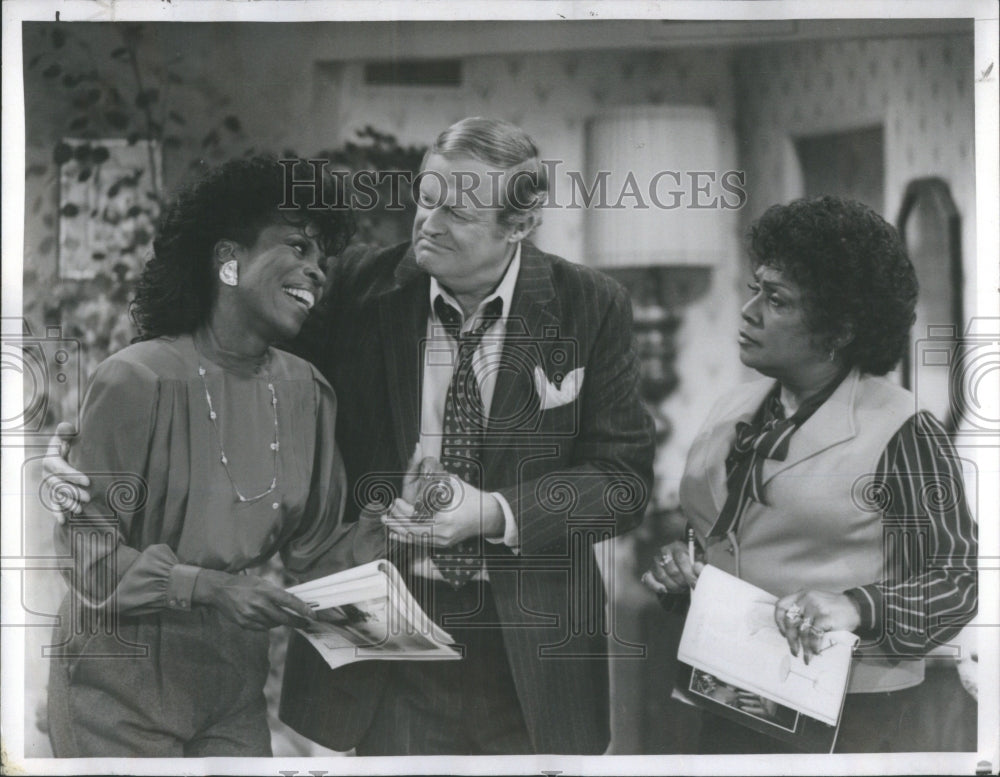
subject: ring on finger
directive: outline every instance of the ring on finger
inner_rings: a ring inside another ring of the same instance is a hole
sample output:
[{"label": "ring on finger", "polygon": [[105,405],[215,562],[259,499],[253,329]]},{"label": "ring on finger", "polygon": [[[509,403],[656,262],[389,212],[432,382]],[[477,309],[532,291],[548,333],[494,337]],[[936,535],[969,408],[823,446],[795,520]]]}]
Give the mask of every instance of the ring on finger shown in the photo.
[{"label": "ring on finger", "polygon": [[800,631],[812,631],[814,627],[813,624],[813,619],[810,617],[806,617],[801,620],[799,627]]},{"label": "ring on finger", "polygon": [[802,610],[800,606],[796,604],[789,607],[784,616],[787,621],[794,622],[802,618]]},{"label": "ring on finger", "polygon": [[672,555],[668,554],[664,554],[660,557],[659,561],[662,566],[671,565],[676,565]]}]

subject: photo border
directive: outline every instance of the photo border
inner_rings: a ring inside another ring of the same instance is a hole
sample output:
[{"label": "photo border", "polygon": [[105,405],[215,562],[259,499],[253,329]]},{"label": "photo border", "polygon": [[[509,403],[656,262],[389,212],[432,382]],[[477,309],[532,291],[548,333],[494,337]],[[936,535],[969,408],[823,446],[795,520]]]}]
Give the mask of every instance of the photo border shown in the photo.
[{"label": "photo border", "polygon": [[[987,0],[948,2],[917,0],[869,3],[807,0],[803,2],[635,2],[628,0],[581,2],[409,2],[405,0],[334,2],[323,0],[236,2],[200,0],[93,2],[86,0],[8,0],[3,3],[3,161],[2,314],[5,319],[20,318],[24,228],[24,99],[20,22],[30,20],[166,22],[170,21],[301,22],[324,20],[385,21],[509,19],[522,20],[660,18],[739,21],[794,18],[975,18],[975,66],[982,75],[995,59],[998,46],[996,6]],[[23,685],[17,682],[24,664],[24,640],[9,638],[17,629],[9,626],[2,642],[3,697],[0,701],[5,769],[30,774],[125,773],[141,774],[202,773],[253,774],[269,773],[390,774],[510,774],[564,771],[579,774],[805,774],[968,773],[984,763],[994,774],[1000,763],[998,711],[1000,707],[1000,586],[994,585],[1000,565],[1000,530],[995,520],[979,521],[981,551],[979,747],[978,754],[921,754],[737,757],[719,758],[683,755],[566,757],[560,756],[293,759],[133,759],[95,760],[23,758]],[[998,231],[998,140],[997,70],[975,84],[977,276],[975,316],[997,324]],[[12,582],[32,566],[23,556],[19,521],[5,520],[2,527],[2,610],[21,607],[20,587]],[[1000,473],[997,444],[961,450],[975,460],[981,474],[979,516],[997,516],[998,483],[984,473]],[[4,515],[17,515],[19,497],[10,484],[19,484],[26,449],[4,448],[2,462]],[[21,398],[21,384],[5,372],[3,390],[4,418]],[[994,406],[990,418],[1000,417]]]}]

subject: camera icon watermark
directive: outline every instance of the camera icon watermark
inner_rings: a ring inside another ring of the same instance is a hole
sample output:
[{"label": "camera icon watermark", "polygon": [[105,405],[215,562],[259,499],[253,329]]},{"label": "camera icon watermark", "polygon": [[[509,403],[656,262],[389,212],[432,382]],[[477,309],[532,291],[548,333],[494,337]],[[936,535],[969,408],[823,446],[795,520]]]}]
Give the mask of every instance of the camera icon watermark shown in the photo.
[{"label": "camera icon watermark", "polygon": [[[18,318],[3,318],[1,332],[4,397],[0,433],[3,446],[22,446],[41,443],[51,435],[51,422],[56,419],[71,422],[79,429],[79,402],[81,382],[80,343],[77,339],[63,337],[60,326],[46,326],[44,335],[33,334],[26,320]],[[16,385],[19,380],[22,387],[20,396],[11,390],[11,384]]]},{"label": "camera icon watermark", "polygon": [[1000,408],[996,402],[1000,392],[1000,319],[973,318],[963,334],[953,325],[928,326],[927,337],[916,341],[914,351],[914,392],[918,405],[934,409],[947,408],[945,428],[962,431],[963,436],[994,441],[1000,432]]}]

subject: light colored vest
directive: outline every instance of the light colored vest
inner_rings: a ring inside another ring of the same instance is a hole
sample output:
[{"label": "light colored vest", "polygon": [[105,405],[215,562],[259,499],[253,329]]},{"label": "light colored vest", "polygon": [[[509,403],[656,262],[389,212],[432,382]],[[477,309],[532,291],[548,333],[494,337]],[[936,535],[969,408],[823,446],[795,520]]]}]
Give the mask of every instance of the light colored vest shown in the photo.
[{"label": "light colored vest", "polygon": [[[792,436],[786,461],[766,460],[763,470],[765,504],[750,502],[734,532],[707,545],[706,561],[779,597],[807,588],[836,592],[884,579],[882,514],[871,501],[873,472],[890,439],[916,410],[914,395],[885,379],[861,375],[855,370]],[[734,441],[737,421],[750,421],[775,382],[760,380],[741,386],[718,402],[691,447],[680,489],[681,506],[703,544],[726,499],[725,460]],[[898,690],[922,683],[925,668],[921,659],[855,658],[848,692],[854,693]]]}]

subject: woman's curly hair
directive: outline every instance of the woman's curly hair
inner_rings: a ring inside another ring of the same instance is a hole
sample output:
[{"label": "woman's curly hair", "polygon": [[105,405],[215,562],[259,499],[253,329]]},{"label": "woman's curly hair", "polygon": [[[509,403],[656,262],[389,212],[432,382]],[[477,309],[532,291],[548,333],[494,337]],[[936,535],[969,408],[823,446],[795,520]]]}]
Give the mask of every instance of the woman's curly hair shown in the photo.
[{"label": "woman's curly hair", "polygon": [[[286,170],[290,176],[292,169],[270,157],[258,157],[233,160],[211,169],[195,182],[178,192],[161,217],[153,244],[153,254],[140,275],[129,311],[139,332],[136,341],[191,332],[207,320],[215,298],[216,270],[213,259],[214,247],[219,240],[231,239],[244,246],[252,246],[263,227],[283,221],[308,228],[327,257],[340,254],[354,233],[354,219],[346,207],[328,207],[325,203],[337,203],[332,176],[323,178],[323,197],[313,197],[320,193],[302,185],[293,188],[290,208],[284,201],[286,190]],[[306,177],[299,172],[295,180]]]},{"label": "woman's curly hair", "polygon": [[749,252],[754,271],[762,264],[780,270],[802,289],[805,322],[825,348],[833,348],[835,340],[846,331],[852,335],[850,343],[837,349],[844,362],[874,376],[889,372],[904,354],[913,320],[918,288],[915,272],[898,232],[873,210],[858,202],[830,195],[772,206],[750,227]]}]

